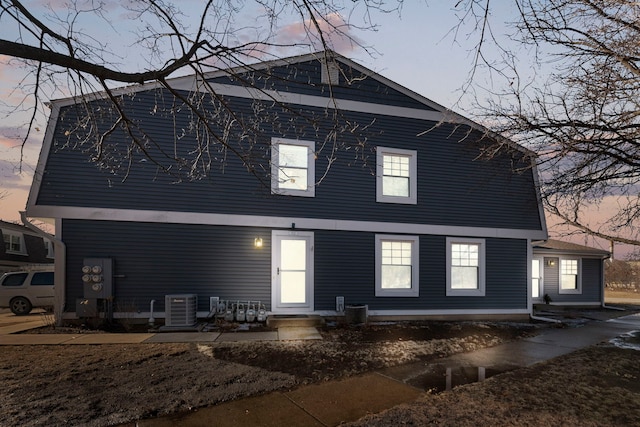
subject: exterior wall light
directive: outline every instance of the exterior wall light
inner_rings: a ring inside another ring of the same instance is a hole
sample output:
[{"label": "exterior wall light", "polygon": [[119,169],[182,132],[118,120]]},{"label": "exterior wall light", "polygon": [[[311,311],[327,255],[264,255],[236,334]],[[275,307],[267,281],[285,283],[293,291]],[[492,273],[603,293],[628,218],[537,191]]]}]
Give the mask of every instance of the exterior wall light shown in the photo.
[{"label": "exterior wall light", "polygon": [[554,267],[556,265],[556,261],[554,259],[550,259],[549,261],[548,259],[547,265],[551,267]]},{"label": "exterior wall light", "polygon": [[263,246],[263,242],[262,238],[258,237],[257,236],[254,240],[254,247],[257,248],[262,248]]}]

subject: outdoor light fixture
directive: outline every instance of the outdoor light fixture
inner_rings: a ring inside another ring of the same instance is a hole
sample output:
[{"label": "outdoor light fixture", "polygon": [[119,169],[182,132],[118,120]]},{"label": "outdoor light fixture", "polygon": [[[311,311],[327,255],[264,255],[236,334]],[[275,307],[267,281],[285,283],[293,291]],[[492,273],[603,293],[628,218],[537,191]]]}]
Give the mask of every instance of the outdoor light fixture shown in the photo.
[{"label": "outdoor light fixture", "polygon": [[550,259],[549,261],[548,259],[547,265],[551,267],[554,267],[556,263],[556,261],[552,259]]},{"label": "outdoor light fixture", "polygon": [[263,242],[262,238],[258,237],[257,236],[254,240],[254,247],[257,248],[262,248],[263,244]]}]

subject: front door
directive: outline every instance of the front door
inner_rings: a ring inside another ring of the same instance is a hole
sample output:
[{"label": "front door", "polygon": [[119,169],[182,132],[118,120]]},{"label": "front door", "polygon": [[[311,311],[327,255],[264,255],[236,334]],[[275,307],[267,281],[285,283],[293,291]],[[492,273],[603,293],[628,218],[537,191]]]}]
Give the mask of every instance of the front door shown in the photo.
[{"label": "front door", "polygon": [[272,313],[303,313],[312,312],[314,308],[313,301],[313,256],[314,236],[312,232],[283,231],[272,231]]},{"label": "front door", "polygon": [[532,261],[532,299],[534,303],[541,302],[542,300],[544,286],[543,281],[543,263],[541,258],[534,258]]}]

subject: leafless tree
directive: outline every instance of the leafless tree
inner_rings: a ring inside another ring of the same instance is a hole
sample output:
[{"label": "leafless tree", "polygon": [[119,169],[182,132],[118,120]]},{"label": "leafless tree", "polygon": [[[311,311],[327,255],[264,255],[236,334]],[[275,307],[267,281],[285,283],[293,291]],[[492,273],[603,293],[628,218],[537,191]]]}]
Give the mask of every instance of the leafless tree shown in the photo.
[{"label": "leafless tree", "polygon": [[[542,194],[547,210],[576,232],[634,245],[640,244],[640,3],[626,0],[518,0],[514,2],[513,22],[507,24],[510,34],[497,31],[495,16],[499,6],[487,0],[461,0],[457,6],[463,23],[475,39],[474,73],[483,68],[490,70],[493,78],[489,96],[480,102],[484,117],[493,129],[539,153]],[[481,82],[472,73],[469,86],[477,90]],[[586,219],[599,210],[599,221]],[[616,207],[605,216],[604,205]]]},{"label": "leafless tree", "polygon": [[[25,126],[28,130],[23,139],[23,148],[44,104],[49,98],[73,96],[78,101],[73,121],[67,125],[68,144],[92,153],[92,160],[102,167],[117,171],[125,178],[137,155],[153,162],[159,171],[173,175],[178,180],[203,178],[217,164],[223,165],[228,155],[239,158],[248,171],[261,180],[265,177],[254,146],[264,124],[277,118],[277,111],[295,119],[288,130],[289,134],[317,129],[319,120],[330,121],[332,126],[323,148],[329,158],[335,153],[338,133],[351,130],[353,125],[342,120],[338,112],[326,113],[323,117],[306,115],[270,97],[251,72],[253,64],[259,61],[279,58],[282,51],[330,51],[336,42],[347,42],[366,49],[351,32],[354,28],[373,29],[372,13],[399,10],[402,0],[388,4],[383,0],[353,2],[338,0],[210,0],[203,2],[197,16],[187,16],[178,2],[159,0],[134,0],[120,3],[103,0],[72,0],[61,6],[22,2],[18,0],[0,0],[0,24],[6,37],[0,40],[0,54],[8,58],[12,65],[23,67],[24,77],[19,88],[24,95],[17,105],[9,105],[17,113],[29,113]],[[155,105],[150,113],[164,120],[173,120],[179,113],[189,118],[174,129],[174,149],[168,149],[157,141],[153,133],[134,118],[132,106],[136,103],[130,91],[113,89],[124,84],[146,85],[157,90]],[[238,115],[205,79],[213,71],[229,70],[229,76],[244,85],[263,92],[262,100],[253,101],[254,115]],[[173,75],[195,75],[198,87],[190,91],[175,87]],[[297,29],[302,37],[283,36],[281,30],[284,23]],[[131,142],[124,151],[112,143],[116,134]],[[127,45],[116,47],[115,40],[127,38]],[[135,45],[135,58],[124,52]],[[112,33],[114,39],[104,40],[104,33]]]},{"label": "leafless tree", "polygon": [[610,288],[623,287],[635,287],[635,283],[637,274],[636,268],[628,261],[617,260],[613,260],[605,264],[605,278],[606,286]]}]

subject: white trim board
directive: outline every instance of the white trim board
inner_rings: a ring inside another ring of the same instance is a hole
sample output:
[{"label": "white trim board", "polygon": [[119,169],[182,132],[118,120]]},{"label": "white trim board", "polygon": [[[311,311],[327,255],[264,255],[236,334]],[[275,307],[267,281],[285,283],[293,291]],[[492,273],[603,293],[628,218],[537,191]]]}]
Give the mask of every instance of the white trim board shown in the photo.
[{"label": "white trim board", "polygon": [[511,229],[480,227],[452,226],[425,224],[389,222],[363,221],[307,218],[299,217],[284,217],[249,215],[238,215],[168,211],[113,209],[106,209],[79,207],[45,206],[38,205],[29,207],[27,214],[32,217],[56,218],[86,220],[117,221],[190,224],[254,227],[312,230],[352,231],[386,233],[422,235],[435,235],[498,238],[529,239],[535,240],[546,238],[546,234],[543,230]]},{"label": "white trim board", "polygon": [[386,105],[373,103],[301,94],[297,93],[254,88],[245,86],[222,84],[217,83],[199,84],[197,88],[190,82],[185,81],[183,86],[175,84],[174,89],[190,91],[195,89],[200,92],[213,92],[218,95],[265,101],[273,101],[284,104],[290,104],[311,107],[334,109],[344,111],[350,111],[409,118],[440,122],[472,125],[468,121],[449,111],[444,112]]},{"label": "white trim board", "polygon": [[[567,302],[561,301],[553,301],[547,305],[556,306],[601,306],[603,302],[599,301],[587,301],[583,302],[577,301],[565,301]],[[544,303],[534,303],[534,305],[544,305]],[[561,294],[564,295],[568,295],[566,294]],[[572,294],[567,294],[570,295]]]},{"label": "white trim board", "polygon": [[[532,313],[525,309],[471,309],[467,310],[463,309],[413,310],[397,310],[368,310],[368,316],[434,316],[457,315],[528,315]],[[117,319],[125,318],[146,319],[152,316],[150,312],[127,313],[123,312],[114,312],[113,317]],[[328,317],[339,316],[345,314],[327,310],[318,310],[304,314]],[[154,311],[153,316],[156,319],[165,319],[165,310],[161,311]],[[63,319],[76,319],[76,312],[64,312]],[[199,311],[196,313],[198,318],[206,318],[210,312],[206,311]],[[279,314],[270,311],[267,315],[275,315]]]}]

